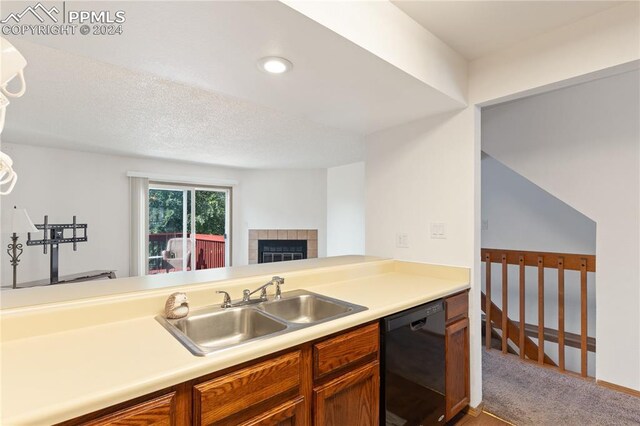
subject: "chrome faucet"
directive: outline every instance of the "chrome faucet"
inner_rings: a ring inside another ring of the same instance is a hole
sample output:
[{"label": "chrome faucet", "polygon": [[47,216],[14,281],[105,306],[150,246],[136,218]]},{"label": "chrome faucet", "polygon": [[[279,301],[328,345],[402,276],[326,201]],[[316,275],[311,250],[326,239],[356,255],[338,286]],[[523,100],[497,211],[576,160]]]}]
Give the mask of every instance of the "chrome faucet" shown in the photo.
[{"label": "chrome faucet", "polygon": [[[273,279],[259,287],[253,291],[251,291],[248,289],[243,290],[243,302],[248,303],[268,300],[266,288],[269,286],[274,284]],[[251,300],[252,295],[258,292],[260,290],[260,300]]]},{"label": "chrome faucet", "polygon": [[[282,294],[280,286],[284,284],[284,278],[274,276],[271,280],[252,291],[248,289],[243,290],[243,296],[242,301],[240,301],[233,303],[228,292],[219,290],[216,293],[225,295],[221,307],[223,308],[227,308],[260,303],[268,300],[267,292],[266,288],[274,284],[276,288],[274,300],[281,300]],[[257,299],[251,299],[251,296],[259,291],[261,296]]]},{"label": "chrome faucet", "polygon": [[274,300],[281,300],[282,296],[282,294],[280,286],[285,284],[284,283],[284,278],[282,278],[278,276],[274,276],[272,279],[272,282],[275,283],[276,287],[275,296]]},{"label": "chrome faucet", "polygon": [[227,308],[232,307],[231,299],[229,293],[225,291],[221,291],[219,290],[215,292],[218,294],[223,294],[224,296],[223,303],[222,301],[221,307],[223,308]]}]

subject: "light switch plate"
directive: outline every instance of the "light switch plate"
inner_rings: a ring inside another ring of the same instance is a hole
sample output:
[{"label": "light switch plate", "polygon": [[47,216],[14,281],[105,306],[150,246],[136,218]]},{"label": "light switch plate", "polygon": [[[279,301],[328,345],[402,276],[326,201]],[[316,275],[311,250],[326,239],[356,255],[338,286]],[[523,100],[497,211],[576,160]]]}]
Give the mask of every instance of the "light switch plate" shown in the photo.
[{"label": "light switch plate", "polygon": [[446,233],[446,223],[435,222],[430,224],[430,235],[432,239],[445,239],[447,238]]},{"label": "light switch plate", "polygon": [[399,248],[407,248],[409,247],[408,234],[404,233],[397,233],[396,236],[396,247]]}]

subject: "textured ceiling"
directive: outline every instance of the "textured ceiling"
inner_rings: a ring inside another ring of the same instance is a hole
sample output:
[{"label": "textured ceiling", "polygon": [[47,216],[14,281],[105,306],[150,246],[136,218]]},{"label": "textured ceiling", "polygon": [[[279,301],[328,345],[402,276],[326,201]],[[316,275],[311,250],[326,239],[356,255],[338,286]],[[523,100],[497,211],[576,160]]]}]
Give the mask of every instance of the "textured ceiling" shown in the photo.
[{"label": "textured ceiling", "polygon": [[[71,147],[78,149],[167,158],[243,167],[326,167],[363,159],[362,135],[429,115],[460,108],[459,103],[279,2],[174,2],[109,2],[127,12],[123,36],[99,37],[8,37],[27,58],[28,91],[24,98],[13,101],[8,112],[4,140],[14,142]],[[293,72],[275,77],[258,71],[256,59],[268,55],[284,56],[294,63]],[[88,10],[105,7],[103,3],[70,2],[73,8]],[[3,13],[24,8],[25,3],[3,2]]]},{"label": "textured ceiling", "polygon": [[395,5],[462,55],[471,60],[516,44],[521,41],[554,29],[623,3],[622,1],[486,1],[479,0],[471,1],[427,1],[391,0]]},{"label": "textured ceiling", "polygon": [[20,42],[15,45],[27,58],[39,58],[29,63],[28,89],[24,97],[12,101],[7,112],[7,121],[3,141],[103,152],[175,159],[242,167],[318,167],[357,161],[363,157],[363,147],[360,135],[317,124],[307,119],[236,98],[173,82],[149,74],[135,72],[34,44]]}]

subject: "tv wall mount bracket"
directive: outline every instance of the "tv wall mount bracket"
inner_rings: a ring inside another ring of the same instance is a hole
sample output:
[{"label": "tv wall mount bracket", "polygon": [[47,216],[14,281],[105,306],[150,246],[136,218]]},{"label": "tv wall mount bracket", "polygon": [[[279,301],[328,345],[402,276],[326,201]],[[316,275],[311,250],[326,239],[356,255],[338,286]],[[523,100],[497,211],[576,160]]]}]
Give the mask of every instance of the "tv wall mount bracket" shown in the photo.
[{"label": "tv wall mount bracket", "polygon": [[[32,239],[31,233],[28,233],[27,246],[43,246],[43,254],[50,252],[50,284],[56,284],[59,280],[59,245],[69,243],[73,244],[73,250],[77,252],[77,243],[82,242],[87,242],[87,224],[81,224],[77,223],[75,214],[73,217],[73,222],[69,224],[50,224],[48,221],[48,215],[45,215],[43,224],[35,224],[36,228],[43,231],[44,239]],[[71,235],[67,235],[70,231]]]}]

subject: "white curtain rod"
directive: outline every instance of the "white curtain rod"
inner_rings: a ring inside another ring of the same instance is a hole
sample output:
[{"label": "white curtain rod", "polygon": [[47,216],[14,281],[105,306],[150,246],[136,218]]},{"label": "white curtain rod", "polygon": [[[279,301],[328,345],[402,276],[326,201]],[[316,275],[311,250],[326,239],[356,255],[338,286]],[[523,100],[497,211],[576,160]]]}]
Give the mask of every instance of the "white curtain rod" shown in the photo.
[{"label": "white curtain rod", "polygon": [[126,177],[146,178],[151,181],[155,181],[173,183],[178,183],[213,186],[233,186],[238,185],[238,181],[233,179],[213,178],[195,177],[191,176],[162,174],[149,172],[129,171]]}]

